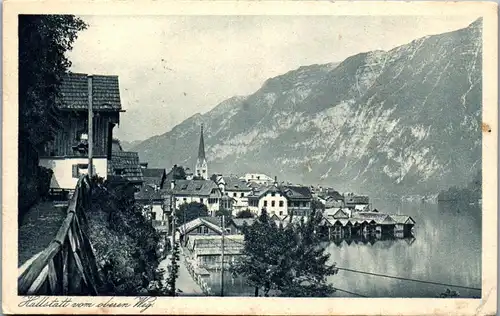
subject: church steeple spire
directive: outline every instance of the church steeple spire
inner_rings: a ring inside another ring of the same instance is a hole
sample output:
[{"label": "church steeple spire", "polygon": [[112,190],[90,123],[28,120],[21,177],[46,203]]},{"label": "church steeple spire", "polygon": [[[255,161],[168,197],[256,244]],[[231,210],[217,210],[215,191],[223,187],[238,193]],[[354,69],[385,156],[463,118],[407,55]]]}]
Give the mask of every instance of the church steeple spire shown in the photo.
[{"label": "church steeple spire", "polygon": [[198,159],[203,160],[205,160],[205,148],[204,144],[203,127],[203,122],[201,125],[201,131],[199,145],[198,155]]},{"label": "church steeple spire", "polygon": [[199,142],[198,155],[195,167],[195,175],[199,178],[204,179],[208,179],[208,167],[205,154],[204,136],[203,131],[203,123],[201,126],[200,140]]}]

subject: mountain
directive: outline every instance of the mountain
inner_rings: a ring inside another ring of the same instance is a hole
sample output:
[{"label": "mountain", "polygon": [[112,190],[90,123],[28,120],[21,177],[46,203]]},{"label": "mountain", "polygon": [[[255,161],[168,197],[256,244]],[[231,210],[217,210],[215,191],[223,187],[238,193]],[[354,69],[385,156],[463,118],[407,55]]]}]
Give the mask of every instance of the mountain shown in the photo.
[{"label": "mountain", "polygon": [[137,145],[141,143],[143,141],[141,140],[128,141],[120,140],[120,145],[122,146],[123,150],[127,151],[133,148]]},{"label": "mountain", "polygon": [[463,188],[459,188],[454,186],[446,190],[440,192],[437,198],[439,202],[456,202],[477,203],[482,197],[482,176],[481,171],[478,171],[471,182],[467,186]]},{"label": "mountain", "polygon": [[261,172],[289,181],[300,183],[332,185],[342,191],[366,192],[375,195],[436,193],[453,185],[466,185],[481,166],[482,50],[482,21],[479,19],[464,29],[418,39],[389,51],[376,51],[361,53],[350,57],[338,64],[331,64],[304,66],[266,81],[259,90],[248,96],[237,96],[224,101],[209,112],[192,116],[165,134],[148,139],[133,148],[139,152],[142,161],[149,161],[151,166],[168,167],[178,163],[193,168],[197,153],[200,125],[204,124],[206,149],[210,172],[232,173]]}]

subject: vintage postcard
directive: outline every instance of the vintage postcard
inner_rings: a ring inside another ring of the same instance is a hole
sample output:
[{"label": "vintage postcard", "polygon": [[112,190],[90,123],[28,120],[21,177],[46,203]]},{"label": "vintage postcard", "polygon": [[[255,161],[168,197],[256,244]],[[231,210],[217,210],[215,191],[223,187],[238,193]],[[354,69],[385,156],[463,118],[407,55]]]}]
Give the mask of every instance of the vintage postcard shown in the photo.
[{"label": "vintage postcard", "polygon": [[3,188],[3,313],[108,314],[304,315],[495,315],[497,306],[497,4],[492,2],[401,2],[219,1],[4,1]]}]

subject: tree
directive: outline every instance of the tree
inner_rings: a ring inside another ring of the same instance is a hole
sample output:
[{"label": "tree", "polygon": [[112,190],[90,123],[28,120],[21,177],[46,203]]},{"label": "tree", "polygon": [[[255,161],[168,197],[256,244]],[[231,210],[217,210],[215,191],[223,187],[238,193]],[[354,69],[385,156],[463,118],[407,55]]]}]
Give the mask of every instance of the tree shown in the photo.
[{"label": "tree", "polygon": [[192,202],[190,203],[186,203],[179,206],[179,209],[176,210],[175,213],[178,223],[187,223],[195,219],[200,217],[209,216],[207,207],[204,204],[196,202]]},{"label": "tree", "polygon": [[265,209],[251,226],[245,226],[243,230],[245,238],[245,245],[241,258],[232,268],[233,273],[245,276],[249,285],[255,287],[255,295],[258,296],[259,288],[263,290],[264,296],[268,296],[272,289],[279,296],[300,297],[309,297],[328,296],[334,292],[334,288],[328,284],[326,278],[336,273],[337,269],[332,265],[328,265],[329,254],[325,252],[325,248],[314,231],[320,220],[321,216],[314,208],[311,215],[307,220],[303,220],[296,224],[290,224],[285,227],[276,225],[274,221],[270,221]]},{"label": "tree", "polygon": [[185,180],[186,178],[186,173],[184,167],[180,166],[174,165],[173,170],[173,179],[176,180]]},{"label": "tree", "polygon": [[242,210],[236,214],[236,218],[253,218],[254,216],[252,212],[250,210],[246,209],[247,210]]},{"label": "tree", "polygon": [[71,50],[78,33],[88,27],[82,20],[71,15],[19,15],[19,24],[18,28],[19,36],[19,131],[35,148],[39,148],[53,138],[55,132],[60,123],[58,118],[57,105],[61,102],[60,93],[61,78],[67,72],[71,65],[64,53]]},{"label": "tree", "polygon": [[18,155],[19,159],[18,170],[18,205],[20,218],[39,198],[47,193],[51,177],[50,171],[38,166],[39,162],[38,156],[40,151],[48,141],[52,140],[57,129],[60,125],[59,113],[57,105],[60,100],[60,90],[61,78],[67,71],[71,64],[64,54],[71,49],[78,32],[86,28],[86,24],[82,20],[69,15],[18,15],[18,58],[18,98],[19,112]]},{"label": "tree", "polygon": [[231,218],[232,214],[231,210],[227,209],[221,209],[217,211],[216,211],[215,215],[218,216],[225,216],[227,218]]},{"label": "tree", "polygon": [[179,275],[179,266],[178,262],[180,258],[179,255],[179,243],[175,242],[172,253],[170,262],[169,271],[167,279],[167,289],[168,287],[167,294],[170,296],[176,296],[176,281]]}]

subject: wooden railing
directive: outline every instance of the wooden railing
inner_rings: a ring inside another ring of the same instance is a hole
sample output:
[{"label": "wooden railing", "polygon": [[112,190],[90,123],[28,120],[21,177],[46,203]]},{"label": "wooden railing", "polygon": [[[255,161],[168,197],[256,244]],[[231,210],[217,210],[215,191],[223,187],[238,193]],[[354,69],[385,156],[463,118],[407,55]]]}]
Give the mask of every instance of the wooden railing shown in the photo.
[{"label": "wooden railing", "polygon": [[98,295],[98,289],[101,284],[93,248],[88,236],[88,224],[85,212],[90,208],[91,198],[91,182],[88,176],[82,176],[79,180],[69,203],[66,217],[53,241],[36,257],[20,275],[18,279],[18,295]]}]

